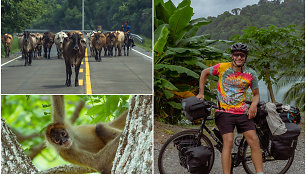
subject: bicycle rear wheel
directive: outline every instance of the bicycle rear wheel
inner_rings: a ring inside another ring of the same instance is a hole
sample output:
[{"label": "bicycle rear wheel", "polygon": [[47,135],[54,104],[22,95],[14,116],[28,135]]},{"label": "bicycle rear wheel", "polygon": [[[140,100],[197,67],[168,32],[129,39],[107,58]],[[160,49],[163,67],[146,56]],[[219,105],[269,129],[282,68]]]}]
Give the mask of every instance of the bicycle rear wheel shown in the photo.
[{"label": "bicycle rear wheel", "polygon": [[[263,156],[263,172],[266,174],[284,174],[287,172],[291,165],[294,159],[294,152],[293,154],[289,159],[285,160],[274,160],[274,158],[270,156],[264,156],[264,153]],[[252,162],[251,157],[251,150],[250,146],[246,142],[244,146],[243,155],[244,159],[242,163],[244,168],[247,173],[248,174],[256,174],[255,168]]]},{"label": "bicycle rear wheel", "polygon": [[[179,138],[187,137],[191,136],[190,137],[194,136],[198,134],[198,130],[197,129],[194,129],[190,130],[186,130],[178,133],[169,138],[162,147],[159,153],[158,160],[158,167],[160,174],[175,174],[179,173],[182,174],[189,173],[187,169],[181,163],[180,157],[182,158],[179,154],[177,147],[175,147],[175,143],[174,141]],[[207,146],[212,149],[213,149],[213,145],[212,144],[208,137],[203,134],[201,136],[201,145],[206,146]],[[214,149],[212,153],[209,163],[209,171],[210,171],[213,165],[214,159]]]}]

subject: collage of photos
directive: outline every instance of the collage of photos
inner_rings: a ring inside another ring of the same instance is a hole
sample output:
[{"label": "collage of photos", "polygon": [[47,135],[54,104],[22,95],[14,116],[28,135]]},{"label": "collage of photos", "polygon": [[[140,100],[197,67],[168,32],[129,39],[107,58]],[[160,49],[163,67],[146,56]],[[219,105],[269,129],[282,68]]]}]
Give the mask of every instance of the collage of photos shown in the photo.
[{"label": "collage of photos", "polygon": [[297,0],[148,0],[1,0],[1,168],[1,174],[206,174],[305,174],[305,0]]}]

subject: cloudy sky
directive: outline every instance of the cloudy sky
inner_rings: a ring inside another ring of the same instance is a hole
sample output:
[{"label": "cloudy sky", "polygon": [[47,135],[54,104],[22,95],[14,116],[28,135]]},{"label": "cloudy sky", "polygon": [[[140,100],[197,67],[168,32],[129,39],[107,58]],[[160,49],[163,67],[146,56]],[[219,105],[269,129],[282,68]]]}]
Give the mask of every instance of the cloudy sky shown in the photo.
[{"label": "cloudy sky", "polygon": [[[216,17],[226,11],[232,12],[231,11],[232,9],[237,8],[241,8],[246,6],[249,5],[257,4],[259,1],[260,0],[191,0],[191,7],[192,7],[195,14],[194,15],[192,18],[194,19],[195,18],[212,16]],[[172,1],[176,6],[183,0],[172,0]],[[168,0],[164,0],[165,3]]]}]

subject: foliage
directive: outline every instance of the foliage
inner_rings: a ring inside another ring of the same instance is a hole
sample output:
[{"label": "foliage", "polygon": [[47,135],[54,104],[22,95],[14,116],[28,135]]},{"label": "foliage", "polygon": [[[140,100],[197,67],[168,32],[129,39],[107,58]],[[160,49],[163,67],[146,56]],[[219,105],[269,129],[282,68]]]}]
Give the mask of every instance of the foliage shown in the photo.
[{"label": "foliage", "polygon": [[[105,0],[98,1],[94,0],[86,0],[84,3],[84,10],[85,14],[84,25],[85,30],[95,30],[98,25],[102,25],[104,30],[121,30],[121,24],[122,26],[127,19],[131,28],[131,32],[145,35],[147,37],[152,37],[152,22],[151,18],[152,14],[152,2],[149,0],[128,0],[124,1],[118,0],[109,1]],[[48,29],[52,31],[69,30],[81,30],[82,24],[82,1],[80,0],[77,1],[73,0],[66,0],[61,4],[54,2],[51,4],[53,8],[50,8],[50,11],[46,11],[40,18],[38,18],[32,26],[33,28],[42,29]]]},{"label": "foliage", "polygon": [[[1,98],[1,115],[9,126],[20,133],[27,135],[38,133],[42,135],[47,125],[52,122],[51,113],[51,105],[50,96],[30,95],[32,96],[16,95],[11,95],[5,96],[4,94]],[[128,101],[130,96],[109,95],[105,96],[81,96],[67,95],[65,98],[65,111],[68,118],[72,115],[81,99],[85,100],[85,108],[81,109],[80,115],[75,124],[77,125],[82,124],[94,124],[101,121],[108,122],[118,116],[129,107]],[[35,164],[38,168],[43,169],[49,168],[51,166],[49,165],[56,166],[64,160],[55,160],[58,156],[54,150],[50,148],[47,148],[34,158]],[[21,143],[24,150],[28,155],[32,148],[44,142],[43,136],[39,136],[25,141]]]},{"label": "foliage", "polygon": [[43,0],[1,0],[1,34],[8,33],[20,32],[26,28],[30,26],[30,25],[34,19],[40,16],[43,10],[44,4]]},{"label": "foliage", "polygon": [[292,69],[285,71],[283,71],[279,74],[278,81],[277,85],[278,89],[285,86],[291,85],[291,87],[285,94],[283,98],[284,102],[287,104],[295,104],[301,111],[305,111],[305,69],[302,67],[298,68]]},{"label": "foliage", "polygon": [[[259,75],[259,79],[263,79],[271,88],[269,90],[273,102],[273,96],[272,84],[277,84],[278,80],[277,79],[279,73],[289,71],[296,69],[302,71],[304,68],[305,63],[304,61],[305,57],[304,52],[304,39],[296,30],[293,26],[281,27],[277,27],[272,25],[266,28],[262,28],[250,27],[246,30],[243,30],[244,34],[242,35],[237,35],[233,37],[236,41],[239,41],[248,44],[250,47],[250,58],[248,58],[248,65],[249,65],[256,69],[256,71]],[[297,78],[304,78],[304,74],[303,74]]]},{"label": "foliage", "polygon": [[266,27],[270,25],[275,25],[281,27],[283,27],[294,24],[295,25],[303,25],[304,27],[305,21],[304,17],[305,13],[305,0],[286,0],[282,1],[278,0],[272,0],[270,1],[261,1],[257,4],[247,6],[241,9],[237,8],[233,9],[231,13],[227,11],[220,15],[216,17],[208,17],[208,19],[212,20],[212,23],[204,26],[199,29],[199,33],[206,33],[210,34],[213,39],[228,39],[232,36],[236,34],[242,34],[242,30],[247,28],[249,26],[254,26],[258,28],[262,27]]},{"label": "foliage", "polygon": [[[223,52],[212,47],[211,44],[217,42],[216,40],[209,40],[209,35],[204,35],[196,36],[199,27],[210,23],[210,21],[204,18],[200,18],[191,20],[193,13],[193,8],[190,6],[191,2],[190,0],[183,0],[176,8],[171,0],[164,2],[161,0],[155,0],[154,3],[155,7],[154,14],[154,67],[155,113],[158,118],[173,124],[178,122],[181,118],[181,106],[180,102],[183,97],[187,97],[195,94],[198,86],[198,80],[200,76],[201,70],[207,68],[211,60],[221,60],[225,55]],[[206,87],[206,99],[211,99],[213,96]]]}]

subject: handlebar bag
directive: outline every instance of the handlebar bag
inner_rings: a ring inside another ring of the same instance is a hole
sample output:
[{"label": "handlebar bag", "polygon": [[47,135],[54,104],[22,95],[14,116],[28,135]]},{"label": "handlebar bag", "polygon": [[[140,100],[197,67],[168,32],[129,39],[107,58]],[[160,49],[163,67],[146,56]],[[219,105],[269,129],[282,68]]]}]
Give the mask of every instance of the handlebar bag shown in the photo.
[{"label": "handlebar bag", "polygon": [[186,152],[187,158],[187,165],[188,171],[192,174],[209,174],[209,163],[212,153],[211,149],[209,147],[205,146],[200,146],[196,147],[193,147],[189,148]]},{"label": "handlebar bag", "polygon": [[198,119],[201,118],[206,117],[209,115],[209,111],[208,111],[206,106],[203,100],[199,100],[194,96],[192,97],[186,98],[182,100],[182,105],[184,113],[187,119],[193,122],[193,121]]}]

